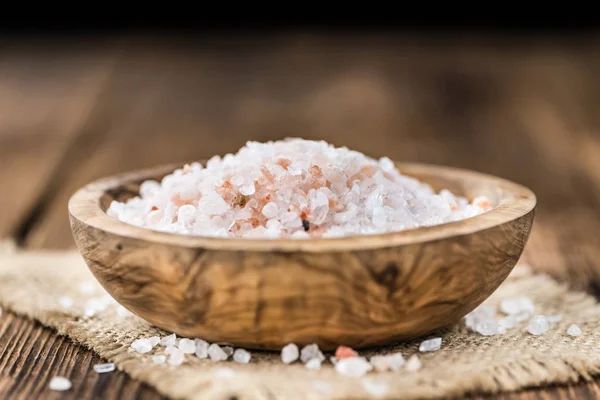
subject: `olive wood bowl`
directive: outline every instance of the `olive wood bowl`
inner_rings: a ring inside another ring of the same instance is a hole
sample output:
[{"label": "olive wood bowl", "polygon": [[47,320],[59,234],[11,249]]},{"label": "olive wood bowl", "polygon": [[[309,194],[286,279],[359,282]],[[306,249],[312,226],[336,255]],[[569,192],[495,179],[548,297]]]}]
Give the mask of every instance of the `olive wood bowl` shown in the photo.
[{"label": "olive wood bowl", "polygon": [[400,172],[428,183],[436,190],[445,188],[471,199],[479,195],[488,195],[495,207],[490,211],[461,221],[393,233],[325,239],[267,240],[214,238],[163,233],[129,225],[109,216],[105,212],[112,200],[123,201],[138,194],[139,184],[146,179],[159,179],[182,165],[168,165],[119,175],[96,181],[78,190],[68,202],[72,232],[79,250],[95,277],[115,300],[135,314],[156,326],[183,336],[257,349],[278,349],[291,342],[301,345],[316,343],[326,351],[341,345],[362,348],[415,338],[458,321],[489,297],[505,279],[521,256],[533,223],[536,197],[529,189],[504,179],[466,170],[422,164],[397,163]]}]

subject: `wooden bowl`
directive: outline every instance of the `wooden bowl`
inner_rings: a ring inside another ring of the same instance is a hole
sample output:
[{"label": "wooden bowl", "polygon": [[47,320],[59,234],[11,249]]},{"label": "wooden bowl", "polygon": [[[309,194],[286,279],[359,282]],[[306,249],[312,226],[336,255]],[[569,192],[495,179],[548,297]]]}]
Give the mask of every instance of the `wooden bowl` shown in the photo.
[{"label": "wooden bowl", "polygon": [[122,201],[138,194],[139,183],[147,179],[159,179],[182,165],[170,165],[124,174],[93,182],[75,193],[69,203],[71,227],[78,248],[95,277],[118,302],[140,317],[159,327],[185,337],[198,337],[213,342],[230,342],[237,346],[259,349],[279,349],[291,341],[301,345],[316,343],[323,349],[330,350],[341,344],[359,348],[414,338],[458,321],[486,299],[505,279],[521,256],[533,222],[536,197],[529,189],[504,179],[465,170],[421,164],[397,164],[401,172],[427,182],[437,190],[445,188],[469,198],[486,194],[495,205],[493,210],[462,221],[394,233],[344,238],[297,240],[262,240],[211,238],[157,232],[130,225],[108,216],[105,212],[113,198]]}]

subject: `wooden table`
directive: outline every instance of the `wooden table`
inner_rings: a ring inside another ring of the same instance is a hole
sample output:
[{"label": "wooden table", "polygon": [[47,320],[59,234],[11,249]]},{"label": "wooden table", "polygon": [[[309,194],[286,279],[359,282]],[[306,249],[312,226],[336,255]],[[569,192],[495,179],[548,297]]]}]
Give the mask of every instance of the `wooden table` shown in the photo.
[{"label": "wooden table", "polygon": [[[295,34],[258,37],[250,35],[194,38],[126,37],[87,38],[65,41],[2,39],[0,48],[0,237],[13,237],[24,249],[73,248],[66,207],[68,198],[79,187],[97,177],[153,164],[194,160],[235,151],[249,139],[261,141],[292,136],[324,140],[372,155],[463,167],[503,176],[531,187],[538,195],[540,208],[524,258],[536,268],[600,296],[600,74],[599,38],[560,39],[426,38],[404,35],[342,35],[320,36]],[[94,374],[92,367],[100,358],[35,323],[7,312],[0,319],[0,396],[28,399],[49,396],[83,399],[158,398],[156,391],[118,372],[104,375]],[[599,381],[506,394],[499,398],[586,398],[600,395]],[[66,397],[46,390],[50,378],[57,373],[71,377],[75,387]]]}]

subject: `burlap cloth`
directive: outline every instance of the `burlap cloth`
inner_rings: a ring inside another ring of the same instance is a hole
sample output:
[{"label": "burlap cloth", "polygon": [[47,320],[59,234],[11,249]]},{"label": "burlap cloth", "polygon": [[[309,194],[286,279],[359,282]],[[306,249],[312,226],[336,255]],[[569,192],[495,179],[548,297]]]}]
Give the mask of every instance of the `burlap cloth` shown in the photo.
[{"label": "burlap cloth", "polygon": [[[134,316],[124,316],[118,313],[116,303],[91,318],[83,318],[83,306],[90,297],[101,297],[103,293],[77,252],[17,252],[10,245],[0,248],[0,297],[0,302],[4,307],[37,320],[115,363],[118,369],[154,387],[162,394],[176,398],[199,399],[275,399],[376,398],[374,394],[365,389],[364,379],[373,386],[383,382],[389,391],[380,398],[418,398],[461,397],[470,393],[491,393],[547,384],[571,382],[589,378],[600,370],[600,307],[593,298],[583,293],[570,291],[563,285],[544,275],[535,275],[525,265],[518,266],[487,303],[495,306],[501,298],[527,295],[535,302],[536,314],[563,315],[562,321],[553,324],[547,333],[541,336],[527,334],[524,323],[504,335],[485,337],[469,332],[460,324],[437,333],[443,337],[442,349],[436,352],[420,354],[423,366],[419,372],[411,373],[405,370],[385,373],[370,373],[364,378],[350,378],[339,375],[328,360],[319,371],[308,370],[301,364],[283,365],[278,353],[254,352],[252,362],[244,366],[231,361],[216,363],[187,354],[185,364],[178,367],[151,363],[151,355],[164,352],[164,348],[157,346],[152,353],[138,354],[129,349],[130,343],[137,338],[167,334]],[[406,358],[417,351],[419,341],[376,350],[380,353],[400,350]],[[578,323],[584,334],[575,338],[565,335],[570,323]],[[57,300],[65,294],[75,300],[72,309],[63,310]],[[95,293],[82,294],[80,287],[82,282],[92,282]],[[222,367],[232,368],[236,372],[233,376],[223,372]],[[369,357],[372,352],[360,352]]]}]

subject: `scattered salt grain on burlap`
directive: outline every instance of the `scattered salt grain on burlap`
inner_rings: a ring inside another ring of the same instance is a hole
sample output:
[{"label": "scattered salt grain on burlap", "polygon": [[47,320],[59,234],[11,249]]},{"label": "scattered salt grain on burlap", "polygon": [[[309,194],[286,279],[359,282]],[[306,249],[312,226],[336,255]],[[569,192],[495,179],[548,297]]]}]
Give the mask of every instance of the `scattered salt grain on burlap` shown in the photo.
[{"label": "scattered salt grain on burlap", "polygon": [[148,339],[153,348],[157,345],[158,345],[160,341],[160,337],[158,336],[154,336],[149,338]]},{"label": "scattered salt grain on burlap", "polygon": [[421,369],[422,364],[418,355],[415,354],[410,357],[409,358],[405,365],[405,369],[410,372],[415,372]]},{"label": "scattered salt grain on burlap", "polygon": [[136,339],[131,345],[132,349],[139,353],[147,353],[151,351],[153,347],[149,339],[143,338],[139,338],[141,339]]},{"label": "scattered salt grain on burlap", "polygon": [[427,352],[436,351],[440,349],[441,347],[442,339],[441,337],[437,337],[432,339],[426,340],[421,343],[419,347],[419,351],[422,352]]},{"label": "scattered salt grain on burlap", "polygon": [[375,370],[379,372],[392,371],[396,371],[400,370],[405,363],[405,360],[401,353],[393,353],[395,354],[373,356],[370,358],[370,362],[373,366]]},{"label": "scattered salt grain on burlap", "polygon": [[221,346],[221,348],[225,353],[228,357],[232,356],[234,352],[234,351],[233,347],[229,346]]},{"label": "scattered salt grain on burlap", "polygon": [[498,320],[498,328],[501,329],[505,330],[514,328],[517,324],[518,323],[517,319],[515,315],[509,315],[509,316],[502,318]]},{"label": "scattered salt grain on burlap", "polygon": [[574,324],[573,324],[571,325],[570,325],[567,331],[567,333],[569,336],[576,337],[580,336],[582,333],[582,332],[579,326]]},{"label": "scattered salt grain on burlap", "polygon": [[535,308],[533,303],[530,298],[526,297],[520,297],[514,298],[503,299],[500,304],[500,308],[502,312],[509,315],[518,314],[522,313],[533,314]]},{"label": "scattered salt grain on burlap", "polygon": [[305,367],[308,369],[313,370],[317,370],[321,368],[321,364],[322,362],[321,360],[317,358],[313,358],[306,362]]},{"label": "scattered salt grain on burlap", "polygon": [[113,363],[105,363],[101,364],[97,364],[93,367],[95,372],[98,373],[106,373],[111,372],[115,370],[115,364]]},{"label": "scattered salt grain on burlap", "polygon": [[377,397],[383,397],[389,392],[389,388],[387,384],[381,382],[377,382],[367,378],[363,378],[361,381],[362,387],[371,395]]},{"label": "scattered salt grain on burlap", "polygon": [[166,347],[170,346],[174,346],[176,343],[176,334],[173,333],[173,334],[166,336],[160,340],[159,345]]},{"label": "scattered salt grain on burlap", "polygon": [[337,363],[338,359],[336,357],[332,356],[330,357],[330,361],[334,366]]},{"label": "scattered salt grain on burlap", "polygon": [[196,345],[194,341],[194,340],[189,339],[185,338],[183,338],[179,340],[178,347],[181,352],[185,354],[194,354],[196,350]]},{"label": "scattered salt grain on burlap", "polygon": [[208,357],[208,351],[209,343],[201,339],[195,339],[195,344],[196,348],[195,355],[199,358],[203,359]]},{"label": "scattered salt grain on burlap", "polygon": [[351,377],[358,377],[363,376],[374,368],[364,357],[352,357],[340,360],[335,364],[335,368],[337,372],[343,375]]},{"label": "scattered salt grain on burlap", "polygon": [[218,362],[219,361],[223,361],[227,360],[228,356],[219,345],[218,345],[214,343],[208,347],[208,355],[212,361]]},{"label": "scattered salt grain on burlap", "polygon": [[325,356],[323,354],[320,350],[317,344],[311,344],[304,347],[303,347],[301,351],[300,358],[303,363],[307,363],[310,360],[316,358],[320,360],[321,362],[325,360]]},{"label": "scattered salt grain on burlap", "polygon": [[72,385],[71,381],[68,379],[64,377],[58,376],[54,376],[51,380],[49,384],[49,389],[55,391],[66,391],[70,389],[71,389]]},{"label": "scattered salt grain on burlap", "polygon": [[335,355],[336,359],[341,359],[345,358],[354,357],[358,355],[358,353],[353,349],[349,347],[345,346],[339,346],[336,350]]},{"label": "scattered salt grain on burlap", "polygon": [[314,237],[336,237],[354,235],[368,235],[435,225],[469,218],[492,209],[491,201],[480,195],[471,202],[446,190],[435,192],[432,187],[401,173],[389,158],[383,157],[378,160],[344,147],[337,148],[327,142],[298,139],[287,139],[268,143],[249,142],[236,153],[212,157],[205,165],[194,163],[175,170],[160,181],[144,181],[140,187],[140,194],[124,203],[113,201],[107,211],[108,215],[130,224],[163,232],[228,238],[303,239]]},{"label": "scattered salt grain on burlap", "polygon": [[299,356],[299,350],[296,344],[290,343],[282,348],[281,355],[281,359],[284,364],[289,364],[298,360]]},{"label": "scattered salt grain on burlap", "polygon": [[247,351],[244,349],[236,349],[234,353],[233,354],[233,360],[238,363],[242,363],[245,364],[250,362],[251,358],[251,354]]},{"label": "scattered salt grain on burlap", "polygon": [[152,362],[155,364],[164,364],[166,361],[166,356],[164,355],[156,355],[152,356]]},{"label": "scattered salt grain on burlap", "polygon": [[168,363],[173,366],[177,366],[181,365],[184,361],[185,360],[185,356],[183,352],[181,352],[178,348],[174,347],[168,347],[171,349],[169,353],[169,358]]},{"label": "scattered salt grain on burlap", "polygon": [[546,317],[542,315],[538,315],[533,317],[530,321],[527,328],[528,332],[533,335],[540,335],[544,333],[549,330],[549,325]]}]

